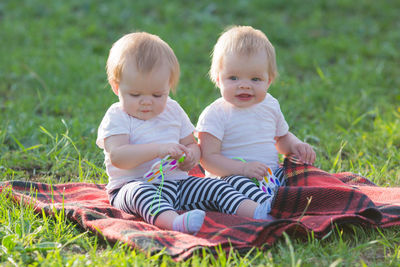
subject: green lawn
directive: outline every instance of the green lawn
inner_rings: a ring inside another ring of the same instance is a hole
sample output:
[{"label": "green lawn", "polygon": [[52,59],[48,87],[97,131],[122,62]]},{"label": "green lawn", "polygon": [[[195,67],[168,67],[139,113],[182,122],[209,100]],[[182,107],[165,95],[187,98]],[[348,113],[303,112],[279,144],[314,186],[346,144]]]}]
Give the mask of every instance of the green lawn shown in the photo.
[{"label": "green lawn", "polygon": [[[108,106],[117,100],[108,86],[105,71],[105,63],[110,45],[124,33],[140,30],[157,34],[171,45],[180,61],[182,73],[178,91],[173,97],[180,102],[194,124],[204,107],[218,97],[219,93],[207,77],[211,50],[220,32],[227,26],[234,24],[251,25],[264,31],[275,46],[280,77],[269,90],[278,99],[291,129],[297,136],[313,145],[317,153],[316,166],[331,172],[349,171],[361,174],[381,186],[400,186],[400,19],[400,2],[396,0],[279,1],[275,0],[235,1],[129,1],[77,1],[3,0],[0,4],[0,180],[28,180],[57,183],[75,181],[106,183],[102,151],[95,146],[97,128]],[[0,262],[6,265],[60,265],[79,266],[84,264],[105,265],[173,265],[172,260],[159,254],[151,256],[126,248],[123,244],[110,245],[97,239],[94,235],[81,231],[65,220],[63,213],[52,219],[34,214],[31,208],[12,203],[4,192],[0,197],[0,237],[1,241]],[[339,265],[354,266],[373,265],[388,266],[400,264],[400,228],[379,231],[356,227],[345,230],[336,229],[324,240],[314,239],[311,234],[308,241],[285,237],[267,252],[256,249],[248,255],[233,253],[228,257],[222,255],[216,260],[207,251],[180,265],[292,265]]]}]

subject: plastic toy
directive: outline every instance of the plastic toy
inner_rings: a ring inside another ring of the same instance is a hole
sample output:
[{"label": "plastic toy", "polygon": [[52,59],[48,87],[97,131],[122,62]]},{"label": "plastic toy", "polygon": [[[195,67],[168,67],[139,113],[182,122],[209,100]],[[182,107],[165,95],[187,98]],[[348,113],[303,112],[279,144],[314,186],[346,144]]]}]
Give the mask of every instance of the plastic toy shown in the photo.
[{"label": "plastic toy", "polygon": [[169,154],[162,159],[157,162],[154,163],[148,172],[147,171],[143,177],[149,182],[155,179],[162,179],[165,174],[177,168],[178,163],[180,163],[184,161],[185,157],[185,155],[184,155],[180,158],[177,160],[173,158],[172,158]]},{"label": "plastic toy", "polygon": [[264,176],[262,180],[260,181],[259,182],[259,186],[264,192],[270,194],[268,195],[273,195],[274,193],[280,185],[280,184],[279,180],[275,177],[270,168],[268,166],[267,171],[267,176]]},{"label": "plastic toy", "polygon": [[[147,179],[148,182],[153,181],[151,180],[157,179],[161,180],[156,193],[151,203],[150,209],[151,211],[154,203],[155,203],[157,196],[159,204],[161,200],[161,195],[163,187],[164,181],[164,175],[168,172],[173,170],[177,168],[178,163],[183,162],[185,158],[185,153],[182,157],[177,160],[173,158],[169,155],[166,156],[162,159],[154,163],[148,172],[147,171],[143,177]],[[160,209],[160,205],[157,210],[155,212],[151,213],[152,216],[156,215],[159,211]]]},{"label": "plastic toy", "polygon": [[[272,171],[268,166],[267,168],[267,175],[263,177],[264,178],[260,181],[253,177],[253,178],[250,179],[264,192],[272,196],[279,186],[281,185],[280,182],[275,176]],[[243,162],[247,162],[243,159],[238,157],[236,157],[232,159],[237,159]]]}]

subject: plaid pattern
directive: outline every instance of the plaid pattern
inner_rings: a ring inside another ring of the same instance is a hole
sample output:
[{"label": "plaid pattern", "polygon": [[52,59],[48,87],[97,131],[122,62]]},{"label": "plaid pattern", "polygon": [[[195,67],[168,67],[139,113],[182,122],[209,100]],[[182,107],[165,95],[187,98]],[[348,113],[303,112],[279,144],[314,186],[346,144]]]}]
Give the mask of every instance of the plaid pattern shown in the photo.
[{"label": "plaid pattern", "polygon": [[[44,210],[47,214],[51,214],[54,208],[58,210],[64,208],[68,219],[77,223],[83,228],[102,236],[111,242],[122,241],[139,250],[155,253],[165,249],[164,253],[168,254],[177,261],[187,258],[197,249],[206,247],[213,251],[215,247],[219,246],[228,251],[232,247],[238,250],[246,251],[255,246],[265,248],[272,245],[285,231],[290,234],[303,235],[312,230],[316,237],[321,238],[331,230],[334,223],[339,225],[352,224],[358,224],[367,227],[386,227],[400,225],[400,187],[392,188],[383,188],[375,185],[366,179],[352,173],[330,174],[312,166],[304,165],[298,165],[289,161],[285,161],[284,165],[288,179],[286,187],[279,188],[272,209],[271,214],[277,219],[267,221],[257,220],[213,212],[208,212],[200,232],[195,236],[173,231],[161,230],[155,226],[146,223],[141,219],[114,208],[109,204],[105,190],[105,185],[100,185],[85,183],[73,183],[53,185],[32,182],[12,181],[0,183],[0,192],[6,187],[12,187],[12,197],[18,201],[22,199],[25,204],[34,203],[37,212]],[[204,175],[201,168],[197,166],[190,174]]]}]

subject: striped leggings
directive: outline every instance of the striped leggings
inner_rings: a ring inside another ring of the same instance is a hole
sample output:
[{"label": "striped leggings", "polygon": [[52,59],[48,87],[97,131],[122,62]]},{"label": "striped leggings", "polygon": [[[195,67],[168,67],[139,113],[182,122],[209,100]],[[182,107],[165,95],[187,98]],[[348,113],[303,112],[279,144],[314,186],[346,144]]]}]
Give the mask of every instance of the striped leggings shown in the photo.
[{"label": "striped leggings", "polygon": [[223,180],[210,178],[202,178],[191,176],[184,180],[170,181],[164,181],[162,189],[161,197],[157,196],[157,191],[160,184],[140,181],[133,181],[124,185],[116,192],[111,192],[110,197],[110,201],[113,206],[128,213],[141,216],[147,222],[153,225],[159,214],[169,210],[188,210],[199,209],[207,211],[217,211],[229,214],[235,214],[237,209],[241,202],[247,198],[236,190],[229,184]]},{"label": "striped leggings", "polygon": [[[262,203],[271,197],[274,197],[276,192],[273,192],[272,195],[266,193],[261,190],[252,180],[247,177],[242,176],[238,175],[234,175],[232,176],[228,176],[220,178],[227,182],[239,192],[248,198],[258,203]],[[285,180],[284,170],[282,167],[277,169],[274,173],[275,177],[279,180],[280,186],[285,185],[286,181]]]},{"label": "striped leggings", "polygon": [[147,222],[153,225],[159,214],[169,210],[188,210],[199,209],[207,211],[217,211],[229,214],[235,214],[238,207],[246,199],[251,199],[259,203],[263,202],[270,197],[259,189],[249,178],[241,176],[227,176],[222,179],[208,178],[202,178],[191,176],[184,180],[172,181],[164,181],[162,189],[161,196],[157,195],[158,188],[160,184],[141,181],[133,181],[126,184],[119,189],[110,193],[110,203],[115,207],[124,211],[124,212],[141,216]]}]

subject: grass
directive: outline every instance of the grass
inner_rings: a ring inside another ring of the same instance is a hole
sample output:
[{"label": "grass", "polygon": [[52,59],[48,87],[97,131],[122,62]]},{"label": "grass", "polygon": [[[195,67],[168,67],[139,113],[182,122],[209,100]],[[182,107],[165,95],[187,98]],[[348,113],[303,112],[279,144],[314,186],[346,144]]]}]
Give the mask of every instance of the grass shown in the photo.
[{"label": "grass", "polygon": [[[0,180],[31,180],[56,183],[72,181],[107,182],[103,164],[103,154],[95,145],[97,128],[108,106],[117,100],[107,84],[104,66],[110,45],[123,34],[131,31],[142,30],[157,34],[171,45],[180,61],[182,72],[177,94],[173,97],[179,101],[194,123],[204,107],[218,97],[219,93],[207,78],[210,51],[220,32],[228,25],[237,24],[251,25],[264,31],[275,46],[280,77],[269,90],[278,100],[293,133],[315,147],[318,157],[315,165],[330,172],[350,171],[364,175],[381,186],[400,186],[400,78],[398,69],[400,36],[398,15],[400,10],[400,2],[393,0],[381,1],[363,0],[356,3],[350,0],[280,1],[275,0],[233,1],[130,1],[50,1],[30,0],[18,1],[4,0],[0,4]],[[2,246],[0,261],[5,265],[63,265],[76,266],[84,264],[103,265],[173,265],[171,259],[162,255],[150,255],[126,248],[123,244],[110,245],[77,228],[60,214],[53,218],[35,214],[32,209],[10,201],[6,192],[0,195],[0,235]],[[216,260],[204,250],[188,261],[176,265],[271,265],[293,266],[330,265],[368,265],[388,266],[400,264],[400,236],[398,228],[375,230],[352,227],[348,229],[335,229],[323,240],[314,239],[311,233],[307,241],[285,237],[267,252],[255,249],[248,254],[231,253],[227,256],[221,253]]]}]

